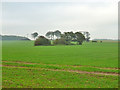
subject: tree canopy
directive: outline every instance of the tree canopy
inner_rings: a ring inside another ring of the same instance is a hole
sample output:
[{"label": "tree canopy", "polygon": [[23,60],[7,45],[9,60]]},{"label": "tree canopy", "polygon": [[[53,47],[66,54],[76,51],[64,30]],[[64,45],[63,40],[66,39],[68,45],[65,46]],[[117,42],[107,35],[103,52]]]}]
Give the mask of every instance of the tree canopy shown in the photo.
[{"label": "tree canopy", "polygon": [[35,32],[31,34],[34,39],[39,35],[37,34],[39,33]]}]

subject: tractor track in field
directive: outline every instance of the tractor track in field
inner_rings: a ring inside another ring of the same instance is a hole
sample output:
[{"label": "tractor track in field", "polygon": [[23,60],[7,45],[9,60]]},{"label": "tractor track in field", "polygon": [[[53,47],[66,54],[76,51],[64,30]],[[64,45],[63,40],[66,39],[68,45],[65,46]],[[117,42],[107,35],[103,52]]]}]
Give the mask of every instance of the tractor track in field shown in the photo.
[{"label": "tractor track in field", "polygon": [[116,76],[120,75],[120,74],[116,73],[108,72],[91,72],[83,71],[75,70],[71,70],[57,69],[53,69],[39,68],[35,68],[22,66],[18,66],[8,65],[2,65],[2,67],[15,68],[20,68],[33,69],[43,70],[54,71],[60,71],[69,72],[73,72],[83,74],[90,74],[103,75],[111,75]]},{"label": "tractor track in field", "polygon": [[120,69],[120,68],[116,68],[106,67],[100,67],[94,66],[82,65],[62,65],[54,64],[50,64],[38,63],[25,62],[19,61],[2,61],[2,62],[15,63],[25,64],[29,64],[36,65],[34,64],[38,65],[42,65],[40,64],[45,65],[58,66],[65,66],[78,67],[91,67],[101,69],[107,69],[110,70],[108,69],[112,70],[116,70]]}]

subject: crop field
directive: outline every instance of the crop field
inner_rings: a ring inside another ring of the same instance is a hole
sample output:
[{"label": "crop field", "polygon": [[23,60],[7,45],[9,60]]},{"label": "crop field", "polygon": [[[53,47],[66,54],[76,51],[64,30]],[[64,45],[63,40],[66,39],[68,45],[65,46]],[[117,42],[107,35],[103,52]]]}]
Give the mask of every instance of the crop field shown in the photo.
[{"label": "crop field", "polygon": [[49,46],[34,46],[34,42],[32,41],[3,41],[2,52],[2,87],[5,88],[118,88],[118,43],[116,42],[90,43],[92,42],[88,43],[86,42],[82,44],[84,45],[69,45],[63,46],[65,45]]}]

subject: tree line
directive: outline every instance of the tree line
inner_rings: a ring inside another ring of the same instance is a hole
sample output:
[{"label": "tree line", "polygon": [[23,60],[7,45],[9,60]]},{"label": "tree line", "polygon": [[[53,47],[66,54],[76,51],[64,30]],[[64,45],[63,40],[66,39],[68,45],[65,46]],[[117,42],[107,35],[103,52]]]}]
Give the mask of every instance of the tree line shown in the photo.
[{"label": "tree line", "polygon": [[83,42],[85,41],[89,42],[90,36],[89,38],[90,33],[88,32],[80,33],[82,32],[75,32],[75,33],[71,31],[72,32],[64,32],[63,34],[58,30],[54,31],[49,31],[44,35],[48,38],[43,37],[45,36],[40,36],[38,37],[38,33],[36,32],[35,32],[31,34],[34,39],[36,38],[37,36],[38,38],[35,40],[38,44],[40,41],[41,40],[44,45],[43,41],[44,42],[45,39],[45,42],[50,41],[52,41],[54,45],[55,44],[62,44],[71,45],[71,42],[77,42],[77,44],[82,45]]}]

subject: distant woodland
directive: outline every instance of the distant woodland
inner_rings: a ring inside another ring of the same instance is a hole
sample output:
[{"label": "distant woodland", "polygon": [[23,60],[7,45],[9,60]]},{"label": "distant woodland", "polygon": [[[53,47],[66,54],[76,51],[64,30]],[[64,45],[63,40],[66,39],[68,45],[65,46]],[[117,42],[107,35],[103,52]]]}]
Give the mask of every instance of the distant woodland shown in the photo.
[{"label": "distant woodland", "polygon": [[20,36],[8,35],[0,35],[0,40],[31,40],[25,37]]}]

